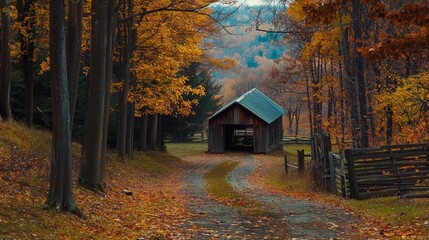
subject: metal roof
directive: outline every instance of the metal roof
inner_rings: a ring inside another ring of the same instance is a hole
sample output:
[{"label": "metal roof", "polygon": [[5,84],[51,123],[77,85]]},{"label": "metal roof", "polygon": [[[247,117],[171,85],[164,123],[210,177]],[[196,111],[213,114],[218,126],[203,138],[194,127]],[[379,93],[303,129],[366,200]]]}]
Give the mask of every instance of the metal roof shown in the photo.
[{"label": "metal roof", "polygon": [[254,87],[253,89],[242,95],[236,99],[227,104],[219,110],[208,119],[210,119],[214,117],[226,109],[235,104],[238,104],[245,108],[267,123],[269,124],[273,122],[286,112],[286,110],[276,103],[263,93]]}]

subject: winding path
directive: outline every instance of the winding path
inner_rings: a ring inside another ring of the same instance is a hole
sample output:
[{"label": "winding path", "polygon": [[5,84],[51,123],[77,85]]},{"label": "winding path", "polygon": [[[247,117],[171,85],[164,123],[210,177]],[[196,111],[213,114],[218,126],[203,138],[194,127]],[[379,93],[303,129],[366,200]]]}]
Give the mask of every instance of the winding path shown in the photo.
[{"label": "winding path", "polygon": [[[224,155],[201,155],[185,158],[192,166],[183,179],[184,185],[183,194],[187,195],[188,199],[192,199],[188,204],[188,208],[193,214],[191,220],[183,225],[196,239],[363,239],[364,237],[359,235],[356,229],[350,228],[351,224],[357,221],[353,215],[338,209],[333,209],[321,204],[305,200],[300,200],[267,192],[249,183],[247,178],[257,168],[258,160],[254,155],[246,154],[228,154]],[[204,174],[217,164],[228,160],[240,161],[239,165],[228,175],[227,180],[236,191],[263,204],[270,212],[261,216],[247,215],[241,211],[224,205],[211,198],[206,189],[204,178]]]}]

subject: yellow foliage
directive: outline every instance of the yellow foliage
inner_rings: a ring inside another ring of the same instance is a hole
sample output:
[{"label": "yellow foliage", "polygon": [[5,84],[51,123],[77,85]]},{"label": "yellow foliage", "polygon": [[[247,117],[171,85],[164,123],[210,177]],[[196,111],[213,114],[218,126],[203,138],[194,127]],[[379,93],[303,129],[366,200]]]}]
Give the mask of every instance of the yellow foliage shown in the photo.
[{"label": "yellow foliage", "polygon": [[222,59],[208,58],[207,60],[212,66],[220,70],[229,70],[235,68],[237,64],[235,60],[235,59],[227,57]]},{"label": "yellow foliage", "polygon": [[306,44],[302,52],[302,57],[305,62],[317,53],[319,53],[323,56],[327,57],[334,58],[338,56],[338,51],[339,47],[338,44],[341,37],[340,27],[336,27],[329,30],[323,31],[319,31],[314,33],[310,42]]},{"label": "yellow foliage", "polygon": [[[429,118],[429,75],[428,71],[423,73],[405,78],[396,77],[397,84],[396,88],[391,89],[387,88],[376,96],[375,112],[385,112],[386,108],[391,107],[393,111],[394,139],[395,142],[414,142],[429,141],[429,128],[428,124]],[[380,126],[385,126],[386,116],[380,116]]]},{"label": "yellow foliage", "polygon": [[287,14],[292,17],[295,21],[300,21],[304,20],[305,16],[305,14],[303,10],[303,7],[307,4],[316,2],[313,0],[300,0],[298,1],[292,1],[290,4],[288,9],[287,10]]},{"label": "yellow foliage", "polygon": [[[137,46],[132,57],[132,70],[136,78],[136,82],[130,92],[129,101],[135,104],[138,115],[143,108],[147,113],[155,114],[176,115],[188,115],[192,113],[192,107],[196,102],[186,100],[185,95],[204,95],[204,87],[193,88],[187,85],[187,79],[178,74],[180,70],[193,62],[197,62],[202,61],[203,55],[201,44],[206,34],[214,30],[211,24],[211,19],[204,15],[193,13],[169,11],[162,11],[147,15],[142,20],[142,24],[136,24],[137,38]],[[203,6],[211,1],[200,1],[202,0],[177,4],[175,8],[195,8],[195,6]],[[146,10],[156,9],[170,2],[170,1],[161,0],[144,4]],[[226,67],[233,64],[227,59],[222,67]],[[203,12],[208,14],[210,10],[204,8]],[[137,11],[144,5],[137,6]]]}]

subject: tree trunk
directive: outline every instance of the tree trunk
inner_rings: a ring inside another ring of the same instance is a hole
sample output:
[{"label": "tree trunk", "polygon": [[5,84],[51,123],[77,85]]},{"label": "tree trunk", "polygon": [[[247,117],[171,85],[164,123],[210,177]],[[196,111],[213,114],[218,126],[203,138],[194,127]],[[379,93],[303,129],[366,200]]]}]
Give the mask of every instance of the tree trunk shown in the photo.
[{"label": "tree trunk", "polygon": [[66,45],[64,19],[65,19],[65,9],[64,2],[60,0],[50,0],[50,50],[51,72],[52,119],[53,121],[52,138],[52,157],[50,181],[50,186],[48,196],[46,203],[53,208],[57,208],[68,211],[76,211],[76,205],[73,198],[72,185],[72,168],[71,145],[70,119],[69,112],[69,102],[67,76],[66,55]]},{"label": "tree trunk", "polygon": [[288,126],[288,132],[290,136],[293,132],[293,122],[294,116],[292,111],[290,109],[288,112],[287,110]]},{"label": "tree trunk", "polygon": [[[33,1],[17,0],[18,22],[23,23],[27,17],[29,19],[27,28],[21,29],[22,32],[19,33],[21,56],[21,62],[23,70],[24,77],[24,81],[26,86],[26,105],[25,120],[27,127],[31,128],[33,120],[33,102],[34,96],[33,92],[34,84],[34,77],[33,73],[34,65],[34,61],[33,56],[35,48],[34,43],[34,37],[35,33],[34,24],[34,18],[35,14],[32,7]],[[25,34],[21,33],[25,31]]]},{"label": "tree trunk", "polygon": [[[134,43],[135,33],[133,29],[134,18],[128,18],[127,20],[123,21],[123,25],[121,29],[120,41],[121,45],[121,69],[122,91],[120,95],[120,100],[118,118],[118,128],[117,147],[117,151],[118,157],[122,159],[125,157],[126,149],[127,116],[128,110],[127,108],[128,104],[128,97],[131,79],[130,66],[131,55]],[[133,0],[123,0],[122,4],[124,17],[133,14]]]},{"label": "tree trunk", "polygon": [[355,57],[354,61],[356,73],[356,79],[358,96],[359,108],[360,116],[359,114],[360,128],[359,127],[361,139],[359,146],[365,148],[369,146],[368,121],[368,117],[366,89],[366,85],[364,63],[364,59],[361,53],[357,51],[362,45],[362,33],[361,14],[362,6],[359,0],[352,0],[352,23],[354,34],[354,41],[355,39],[354,50]]},{"label": "tree trunk", "polygon": [[104,114],[103,112],[104,117],[103,122],[103,135],[101,159],[105,160],[104,161],[100,170],[102,175],[102,179],[104,179],[105,168],[105,164],[107,160],[106,156],[107,152],[107,144],[109,124],[110,108],[110,99],[111,95],[110,91],[113,72],[113,60],[114,54],[116,33],[117,15],[117,10],[118,0],[109,0],[108,13],[107,40],[106,61],[105,90]]},{"label": "tree trunk", "polygon": [[301,103],[297,106],[295,114],[295,139],[297,139],[299,134],[299,122],[301,114],[303,104]]},{"label": "tree trunk", "polygon": [[322,121],[322,93],[320,87],[320,83],[321,77],[323,74],[322,65],[320,61],[320,56],[319,56],[316,61],[313,57],[310,61],[311,83],[311,96],[313,111],[312,109],[313,119],[313,130],[315,134],[319,133],[319,134],[323,132]]},{"label": "tree trunk", "polygon": [[358,135],[359,124],[358,123],[358,117],[359,115],[357,101],[356,84],[355,79],[352,75],[351,62],[350,55],[349,32],[348,28],[343,31],[343,37],[341,46],[342,50],[342,53],[346,75],[345,80],[345,85],[347,92],[348,97],[346,102],[348,109],[350,113],[351,121],[351,132],[353,140],[354,147],[359,145],[360,138]]},{"label": "tree trunk", "polygon": [[314,134],[313,121],[313,116],[311,104],[310,89],[310,84],[309,79],[307,73],[307,69],[304,69],[305,78],[306,86],[306,91],[307,105],[309,113],[308,115],[309,117],[310,131],[310,135],[312,135]]},{"label": "tree trunk", "polygon": [[127,123],[127,128],[126,149],[126,153],[128,156],[128,157],[132,159],[133,158],[134,142],[134,104],[129,103],[128,106],[129,112],[128,110]]},{"label": "tree trunk", "polygon": [[139,139],[139,143],[138,150],[141,151],[147,151],[147,122],[148,118],[147,114],[142,114],[142,116],[140,119],[140,124]]},{"label": "tree trunk", "polygon": [[84,132],[80,173],[79,180],[80,184],[87,188],[95,190],[104,190],[104,185],[103,178],[104,174],[102,171],[106,160],[102,158],[103,142],[103,133],[105,94],[107,43],[108,7],[108,0],[93,0],[92,5],[92,21],[90,70],[88,81],[87,94],[87,100],[85,112]]},{"label": "tree trunk", "polygon": [[33,56],[34,50],[34,44],[32,39],[31,42],[28,43],[27,52],[23,57],[22,61],[24,72],[24,77],[26,85],[26,115],[25,115],[27,127],[31,128],[32,126],[34,111],[33,112],[34,104],[34,76],[33,72],[34,68]]},{"label": "tree trunk", "polygon": [[82,19],[83,15],[82,6],[82,0],[69,0],[68,20],[67,31],[67,71],[69,91],[70,96],[70,112],[71,132],[73,129],[73,123],[76,103],[77,97],[80,69],[81,54],[82,32]]},{"label": "tree trunk", "polygon": [[[341,139],[341,143],[344,144],[345,140],[345,123],[345,106],[344,102],[345,102],[343,94],[341,94],[340,99],[340,127]],[[343,73],[342,64],[341,60],[339,60],[339,79],[340,93],[341,93],[345,92],[344,87]],[[341,55],[341,50],[340,52],[340,57]]]},{"label": "tree trunk", "polygon": [[0,0],[1,24],[2,30],[1,43],[0,70],[0,115],[4,121],[12,120],[12,115],[10,101],[11,73],[11,69],[10,48],[9,42],[10,38],[10,26],[11,22],[10,9],[10,5],[8,0]]},{"label": "tree trunk", "polygon": [[151,115],[150,120],[150,122],[148,132],[148,143],[147,141],[148,149],[151,150],[158,150],[156,149],[157,141],[158,117],[158,115],[154,114],[156,115]]},{"label": "tree trunk", "polygon": [[160,150],[164,151],[165,149],[164,145],[164,141],[162,131],[162,119],[161,115],[156,115],[157,117],[156,141],[156,149],[154,150]]}]

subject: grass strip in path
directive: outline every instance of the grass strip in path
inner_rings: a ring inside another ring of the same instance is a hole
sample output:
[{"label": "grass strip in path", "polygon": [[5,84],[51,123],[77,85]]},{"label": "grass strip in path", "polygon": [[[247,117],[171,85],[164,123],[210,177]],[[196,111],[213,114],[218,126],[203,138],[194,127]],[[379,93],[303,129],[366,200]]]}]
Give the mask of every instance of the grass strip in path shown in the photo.
[{"label": "grass strip in path", "polygon": [[217,165],[210,170],[205,176],[208,191],[215,199],[224,204],[228,206],[236,208],[245,213],[251,215],[262,215],[267,212],[263,205],[259,202],[249,198],[244,195],[237,192],[234,189],[227,181],[227,175],[232,171],[239,165],[239,161],[226,161]]}]

